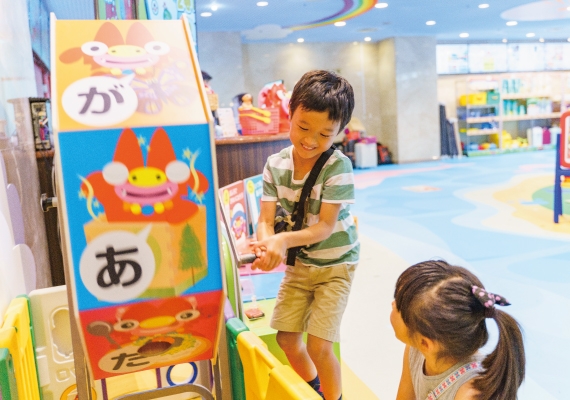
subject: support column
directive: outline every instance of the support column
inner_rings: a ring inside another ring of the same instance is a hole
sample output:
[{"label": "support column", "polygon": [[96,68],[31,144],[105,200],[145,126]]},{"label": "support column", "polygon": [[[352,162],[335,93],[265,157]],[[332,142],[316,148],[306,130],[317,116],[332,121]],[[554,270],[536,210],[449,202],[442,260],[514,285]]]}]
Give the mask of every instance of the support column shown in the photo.
[{"label": "support column", "polygon": [[437,97],[436,40],[432,37],[397,37],[384,40],[379,43],[379,86],[381,127],[379,137],[379,141],[389,147],[395,162],[400,163],[430,160],[440,157],[439,109]]},{"label": "support column", "polygon": [[198,56],[201,68],[210,74],[213,78],[210,85],[219,97],[220,107],[228,107],[233,97],[239,93],[244,92],[244,80],[241,36],[239,32],[198,32]]}]

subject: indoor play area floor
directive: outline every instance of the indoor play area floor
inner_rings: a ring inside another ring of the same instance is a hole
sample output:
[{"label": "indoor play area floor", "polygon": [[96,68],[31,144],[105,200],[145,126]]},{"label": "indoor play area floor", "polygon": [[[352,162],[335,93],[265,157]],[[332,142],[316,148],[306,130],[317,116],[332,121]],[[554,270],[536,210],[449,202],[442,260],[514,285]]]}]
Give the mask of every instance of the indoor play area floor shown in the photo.
[{"label": "indoor play area floor", "polygon": [[[526,378],[519,392],[519,400],[570,399],[570,391],[566,377],[567,362],[570,357],[570,199],[570,187],[563,189],[563,206],[565,213],[558,224],[554,224],[552,212],[555,152],[550,150],[484,157],[453,159],[423,163],[385,166],[355,172],[357,203],[351,208],[357,217],[361,244],[361,259],[341,329],[341,351],[343,363],[344,398],[351,400],[395,399],[399,381],[404,347],[394,336],[389,319],[395,282],[400,273],[410,265],[428,259],[440,259],[469,268],[482,280],[488,290],[505,296],[513,305],[504,310],[512,314],[524,329],[527,361]],[[483,351],[491,351],[496,341],[496,328],[494,322],[490,322],[491,341]]]}]

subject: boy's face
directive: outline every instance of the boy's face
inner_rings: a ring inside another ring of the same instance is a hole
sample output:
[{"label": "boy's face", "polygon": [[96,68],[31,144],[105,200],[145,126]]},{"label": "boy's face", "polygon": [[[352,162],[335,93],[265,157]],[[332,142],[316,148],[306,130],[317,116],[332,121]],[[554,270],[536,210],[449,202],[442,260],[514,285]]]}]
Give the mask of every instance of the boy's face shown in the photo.
[{"label": "boy's face", "polygon": [[307,161],[316,161],[321,154],[330,148],[333,143],[335,137],[338,133],[340,128],[340,122],[329,120],[328,112],[308,111],[299,106],[291,117],[290,139],[293,145],[296,155]]}]

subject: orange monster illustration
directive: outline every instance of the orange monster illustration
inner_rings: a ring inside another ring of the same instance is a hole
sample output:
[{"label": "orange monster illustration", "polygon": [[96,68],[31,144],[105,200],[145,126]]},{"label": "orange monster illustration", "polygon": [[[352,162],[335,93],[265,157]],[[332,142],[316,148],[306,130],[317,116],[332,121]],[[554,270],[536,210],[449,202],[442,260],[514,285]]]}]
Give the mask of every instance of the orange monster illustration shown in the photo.
[{"label": "orange monster illustration", "polygon": [[192,75],[188,54],[180,48],[172,47],[163,41],[156,40],[147,27],[140,22],[134,22],[129,28],[125,39],[115,24],[110,22],[105,22],[100,27],[95,35],[94,40],[85,42],[78,46],[67,49],[58,57],[63,64],[72,64],[82,59],[84,64],[91,67],[91,76],[99,76],[130,77],[129,85],[134,89],[138,99],[137,112],[147,114],[159,114],[167,103],[183,107],[187,106],[192,103],[191,87],[187,84]]},{"label": "orange monster illustration", "polygon": [[108,68],[113,75],[119,75],[133,71],[138,75],[147,75],[149,67],[157,64],[162,56],[168,54],[171,50],[167,43],[154,40],[151,34],[144,25],[138,22],[134,23],[129,29],[125,41],[116,25],[106,21],[99,29],[93,41],[85,42],[79,47],[72,48],[61,54],[60,59],[63,63],[73,63],[83,58],[85,64],[91,64],[93,70],[99,66]]},{"label": "orange monster illustration", "polygon": [[208,190],[209,182],[203,174],[187,164],[178,160],[166,131],[162,128],[157,128],[150,141],[146,166],[137,136],[131,129],[125,129],[119,138],[112,161],[103,167],[102,171],[92,173],[82,180],[81,191],[90,201],[94,197],[103,205],[107,222],[166,222],[174,224],[187,220],[198,211],[198,205],[189,199],[190,194],[199,198]]},{"label": "orange monster illustration", "polygon": [[130,368],[138,365],[123,365],[124,368],[118,367],[118,359],[127,357],[141,362],[147,365],[170,365],[183,357],[193,357],[212,349],[212,342],[207,338],[213,336],[218,317],[217,306],[211,303],[213,297],[209,296],[200,298],[207,303],[198,309],[198,299],[194,296],[169,298],[164,300],[133,304],[115,309],[115,316],[113,320],[97,318],[85,326],[86,333],[93,339],[97,337],[103,338],[110,348],[101,342],[97,349],[105,353],[98,365],[111,372],[131,372],[140,368]]},{"label": "orange monster illustration", "polygon": [[[191,322],[199,317],[200,313],[197,309],[197,302],[195,298],[191,297],[187,299],[176,297],[165,301],[158,307],[150,303],[141,303],[117,310],[117,321],[112,325],[106,322],[100,321],[92,322],[87,328],[88,332],[96,336],[105,336],[116,347],[135,340],[139,344],[138,353],[145,356],[157,355],[179,346],[182,342],[184,337],[180,335],[190,333]],[[111,333],[120,341],[120,345],[112,338]]]}]

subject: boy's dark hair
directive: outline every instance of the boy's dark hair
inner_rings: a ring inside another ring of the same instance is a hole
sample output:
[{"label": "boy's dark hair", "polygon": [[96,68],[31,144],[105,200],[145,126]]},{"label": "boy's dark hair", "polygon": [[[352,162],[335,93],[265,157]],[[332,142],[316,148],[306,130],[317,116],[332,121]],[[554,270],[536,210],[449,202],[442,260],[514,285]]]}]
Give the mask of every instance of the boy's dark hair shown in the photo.
[{"label": "boy's dark hair", "polygon": [[291,116],[300,107],[304,110],[322,112],[327,111],[329,116],[329,120],[340,122],[339,132],[347,125],[351,118],[354,107],[354,95],[353,88],[347,80],[333,72],[324,70],[315,70],[305,73],[302,77],[296,84],[293,90],[289,105]]},{"label": "boy's dark hair", "polygon": [[412,266],[402,273],[397,281],[394,295],[397,309],[400,313],[410,335],[418,333],[439,343],[444,349],[437,355],[442,358],[447,357],[460,361],[472,355],[488,341],[488,335],[485,318],[493,318],[499,327],[499,338],[496,349],[484,358],[482,365],[484,370],[474,381],[474,386],[480,393],[478,398],[484,400],[514,400],[518,389],[524,379],[525,371],[525,355],[521,329],[516,320],[506,313],[492,307],[487,309],[475,296],[472,291],[472,286],[484,287],[478,278],[465,268],[450,265],[444,261],[426,261]]}]

